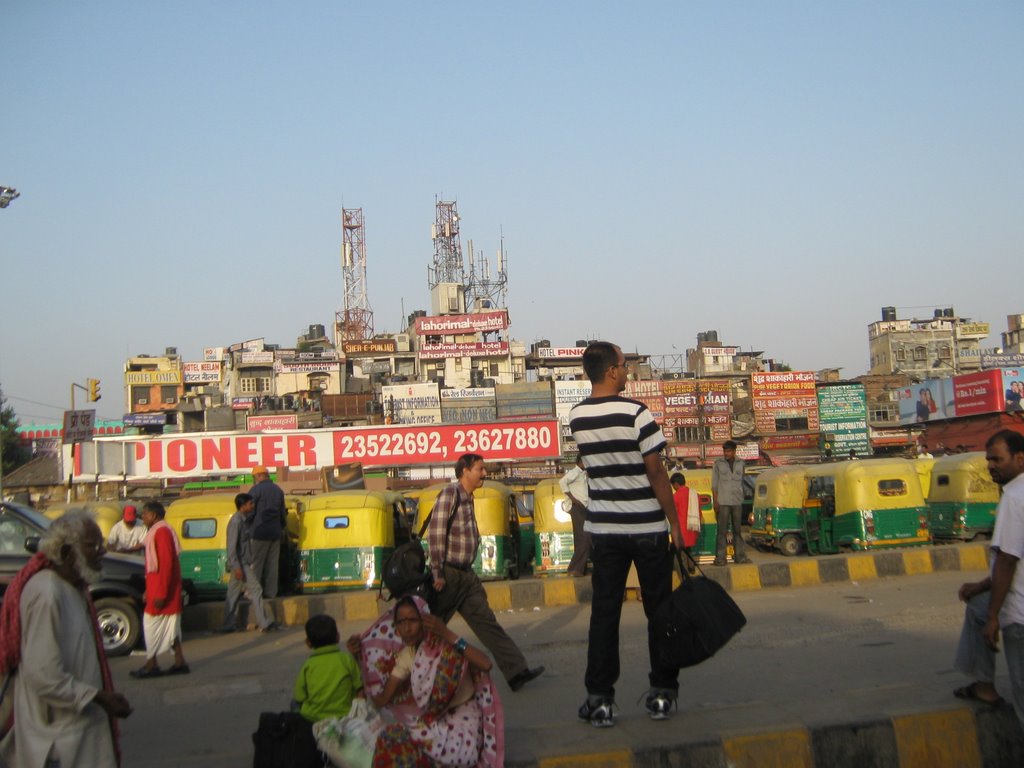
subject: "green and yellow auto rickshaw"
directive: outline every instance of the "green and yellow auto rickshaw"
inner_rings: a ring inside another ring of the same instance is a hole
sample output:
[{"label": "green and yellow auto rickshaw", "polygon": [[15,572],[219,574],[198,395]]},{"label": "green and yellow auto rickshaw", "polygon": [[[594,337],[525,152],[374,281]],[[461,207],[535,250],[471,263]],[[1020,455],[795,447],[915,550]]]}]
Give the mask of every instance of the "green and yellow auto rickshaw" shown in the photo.
[{"label": "green and yellow auto rickshaw", "polygon": [[918,475],[921,486],[922,493],[926,499],[930,491],[931,481],[931,476],[933,471],[933,467],[937,460],[931,457],[918,457],[911,460]]},{"label": "green and yellow auto rickshaw", "polygon": [[801,513],[806,492],[806,467],[801,464],[767,469],[758,475],[755,482],[753,508],[753,518],[750,534],[751,542],[759,548],[776,549],[786,556],[798,555],[804,549],[804,525]]},{"label": "green and yellow auto rickshaw", "polygon": [[213,493],[179,499],[168,505],[165,520],[177,534],[181,547],[180,558],[182,577],[192,580],[196,600],[223,599],[230,577],[227,567],[227,523],[236,510],[234,502],[236,493]]},{"label": "green and yellow auto rickshaw", "polygon": [[[519,518],[514,496],[508,487],[495,481],[485,480],[483,486],[474,492],[474,508],[481,540],[473,568],[481,580],[517,579],[520,574],[520,545]],[[437,484],[427,488],[420,494],[415,530],[420,531],[426,516],[433,508],[438,496],[445,485]],[[424,537],[424,545],[429,555],[429,547]]]},{"label": "green and yellow auto rickshaw", "polygon": [[[701,515],[701,529],[696,545],[690,552],[699,563],[705,564],[711,562],[716,558],[717,536],[717,520],[714,508],[712,486],[712,469],[689,469],[682,472],[686,481],[686,485],[698,492]],[[727,557],[731,559],[733,555],[732,532],[727,537]]]},{"label": "green and yellow auto rickshaw", "polygon": [[380,586],[384,564],[397,544],[409,540],[409,531],[404,509],[404,499],[400,493],[388,491],[344,490],[310,496],[301,511],[298,538],[298,590],[304,593],[376,588]]},{"label": "green and yellow auto rickshaw", "polygon": [[929,543],[928,514],[917,471],[911,460],[898,458],[845,461],[806,467],[807,492],[803,506],[806,542],[810,554],[835,552],[842,548],[865,550],[887,547],[924,545]]},{"label": "green and yellow auto rickshaw", "polygon": [[[43,515],[51,520],[56,520],[68,511],[75,509],[81,509],[92,519],[97,523],[105,540],[109,536],[111,528],[122,518],[124,506],[130,502],[122,503],[118,501],[86,501],[82,502],[59,503],[50,505],[43,511]],[[141,503],[136,505],[141,511]],[[140,520],[136,525],[142,525]]]},{"label": "green and yellow auto rickshaw", "polygon": [[[186,497],[176,500],[167,507],[166,521],[175,530],[182,547],[180,558],[183,578],[192,580],[194,597],[198,600],[223,599],[231,576],[227,567],[227,523],[236,510],[234,502],[237,492],[221,492]],[[282,543],[279,562],[279,594],[293,591],[296,578],[295,553],[298,520],[305,497],[286,495],[286,535]]]},{"label": "green and yellow auto rickshaw", "polygon": [[984,452],[973,452],[947,456],[937,459],[932,470],[930,489],[927,502],[930,513],[930,530],[934,541],[971,540],[977,537],[990,537],[994,528],[996,512],[999,500],[999,486],[992,480],[988,470]]},{"label": "green and yellow auto rickshaw", "polygon": [[574,553],[574,541],[571,516],[570,517],[571,502],[561,488],[557,477],[540,481],[535,487],[533,495],[534,503],[533,515],[534,523],[534,574],[547,575],[565,573]]}]

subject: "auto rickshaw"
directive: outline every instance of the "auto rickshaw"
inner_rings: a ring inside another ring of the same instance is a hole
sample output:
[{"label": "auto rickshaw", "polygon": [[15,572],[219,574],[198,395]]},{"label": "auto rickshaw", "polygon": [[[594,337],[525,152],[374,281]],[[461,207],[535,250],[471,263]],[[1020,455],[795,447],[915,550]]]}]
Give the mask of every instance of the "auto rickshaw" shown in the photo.
[{"label": "auto rickshaw", "polygon": [[380,586],[384,565],[396,545],[410,539],[402,494],[391,491],[372,491],[353,489],[319,494],[308,499],[299,516],[300,524],[298,535],[298,591],[305,593],[376,588]]},{"label": "auto rickshaw", "polygon": [[767,469],[756,477],[753,507],[753,521],[751,527],[751,542],[759,548],[778,549],[783,555],[792,556],[799,554],[805,546],[803,519],[801,513],[806,491],[806,467],[797,465]]},{"label": "auto rickshaw", "polygon": [[539,481],[534,490],[534,572],[539,575],[547,575],[565,573],[574,553],[574,539],[570,513],[571,501],[561,489],[558,478],[552,478]]},{"label": "auto rickshaw", "polygon": [[[43,515],[51,520],[56,520],[68,511],[75,509],[82,509],[97,523],[105,540],[109,536],[111,528],[122,518],[124,506],[120,501],[86,501],[84,502],[76,502],[52,504],[43,511]],[[136,505],[141,512],[141,502]],[[142,525],[140,520],[136,525]]]},{"label": "auto rickshaw", "polygon": [[[714,509],[713,494],[711,486],[712,476],[712,469],[691,469],[680,472],[684,475],[687,486],[698,492],[701,514],[701,530],[696,545],[691,551],[695,560],[702,564],[712,563],[716,556],[717,540],[717,517]],[[727,537],[727,557],[731,559],[733,555],[732,532]]]},{"label": "auto rickshaw", "polygon": [[[176,500],[167,507],[166,521],[175,531],[181,544],[180,562],[183,578],[193,580],[193,597],[197,600],[215,600],[224,598],[231,576],[227,567],[227,523],[236,510],[234,501],[237,493],[223,492],[186,497]],[[281,547],[279,563],[279,593],[291,592],[296,579],[295,558],[295,544],[298,534],[298,522],[304,497],[285,495],[287,537]]]},{"label": "auto rickshaw", "polygon": [[171,503],[167,508],[165,520],[175,532],[181,545],[180,558],[182,577],[192,579],[196,600],[223,599],[230,579],[227,567],[227,523],[236,510],[234,499],[237,494],[223,492],[182,498]]},{"label": "auto rickshaw", "polygon": [[994,528],[996,511],[999,500],[999,486],[992,480],[988,470],[984,452],[972,452],[942,457],[936,460],[932,472],[930,488],[927,501],[930,514],[930,530],[934,541],[971,540],[977,537],[990,537]]},{"label": "auto rickshaw", "polygon": [[832,553],[845,546],[857,551],[887,547],[925,545],[929,543],[928,515],[917,472],[911,460],[899,458],[855,460],[806,467],[807,492],[802,511],[807,546],[809,554]]},{"label": "auto rickshaw", "polygon": [[[474,507],[481,541],[473,567],[480,580],[518,579],[520,572],[520,547],[519,520],[514,497],[510,489],[503,484],[485,479],[483,486],[474,492]],[[427,488],[420,494],[415,530],[421,530],[426,516],[433,508],[438,496],[445,485],[437,484]],[[429,548],[425,536],[424,545],[429,555]]]},{"label": "auto rickshaw", "polygon": [[930,491],[931,477],[936,459],[931,457],[918,457],[911,460],[917,473],[921,486],[922,493],[927,500]]}]

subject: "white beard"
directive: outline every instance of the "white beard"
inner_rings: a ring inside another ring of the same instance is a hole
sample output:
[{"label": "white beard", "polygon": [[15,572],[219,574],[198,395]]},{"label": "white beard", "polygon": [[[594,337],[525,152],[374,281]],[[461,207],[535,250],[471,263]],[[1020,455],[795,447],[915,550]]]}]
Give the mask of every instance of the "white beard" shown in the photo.
[{"label": "white beard", "polygon": [[88,563],[80,551],[76,555],[74,565],[76,573],[86,584],[94,584],[98,582],[102,575],[102,570],[92,568]]}]

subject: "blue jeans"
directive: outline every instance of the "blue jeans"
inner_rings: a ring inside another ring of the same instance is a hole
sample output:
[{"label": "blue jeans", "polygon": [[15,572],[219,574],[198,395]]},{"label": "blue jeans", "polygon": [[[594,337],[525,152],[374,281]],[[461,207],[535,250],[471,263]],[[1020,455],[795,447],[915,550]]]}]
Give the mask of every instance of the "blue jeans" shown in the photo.
[{"label": "blue jeans", "polygon": [[644,611],[648,619],[648,641],[650,664],[649,680],[651,691],[675,699],[678,691],[678,669],[658,666],[651,621],[659,605],[670,596],[672,588],[672,556],[669,550],[667,533],[634,535],[624,534],[592,534],[591,559],[593,564],[592,583],[592,610],[589,631],[588,658],[585,683],[589,696],[614,699],[614,686],[620,674],[619,643],[619,628],[626,583],[631,563],[635,564],[640,585]]}]

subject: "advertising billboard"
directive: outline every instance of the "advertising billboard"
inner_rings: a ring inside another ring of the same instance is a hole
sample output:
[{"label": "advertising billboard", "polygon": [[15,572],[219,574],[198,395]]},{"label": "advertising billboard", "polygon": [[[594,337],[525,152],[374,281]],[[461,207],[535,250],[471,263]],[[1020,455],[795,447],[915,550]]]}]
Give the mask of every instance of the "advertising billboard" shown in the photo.
[{"label": "advertising billboard", "polygon": [[506,329],[509,324],[508,312],[504,309],[470,314],[418,317],[415,322],[415,334],[422,336],[447,336],[496,331]]},{"label": "advertising billboard", "polygon": [[997,412],[1004,409],[1003,375],[1001,370],[987,370],[953,377],[951,381],[956,416],[966,416]]},{"label": "advertising billboard", "polygon": [[441,403],[436,382],[394,385],[382,386],[381,396],[386,422],[392,424],[441,424]]},{"label": "advertising billboard", "polygon": [[201,362],[183,362],[182,367],[183,380],[185,384],[202,383],[219,383],[222,377],[221,361],[203,361]]},{"label": "advertising billboard", "polygon": [[899,411],[901,424],[924,423],[933,420],[950,418],[956,415],[953,403],[953,392],[950,379],[928,379],[900,390]]},{"label": "advertising billboard", "polygon": [[1018,413],[1024,410],[1024,370],[1020,368],[1002,369],[1002,380],[1004,407],[1007,412]]},{"label": "advertising billboard", "polygon": [[446,388],[441,390],[441,411],[443,423],[466,424],[495,421],[497,417],[495,394],[494,388]]},{"label": "advertising billboard", "polygon": [[807,371],[753,373],[751,377],[752,400],[756,430],[762,434],[771,434],[781,430],[792,430],[819,431],[819,415],[814,372]]},{"label": "advertising billboard", "polygon": [[827,447],[835,457],[848,455],[851,449],[861,456],[871,453],[867,419],[866,393],[863,384],[844,384],[817,388],[822,454]]}]

